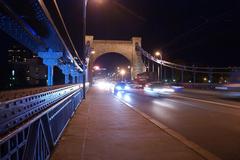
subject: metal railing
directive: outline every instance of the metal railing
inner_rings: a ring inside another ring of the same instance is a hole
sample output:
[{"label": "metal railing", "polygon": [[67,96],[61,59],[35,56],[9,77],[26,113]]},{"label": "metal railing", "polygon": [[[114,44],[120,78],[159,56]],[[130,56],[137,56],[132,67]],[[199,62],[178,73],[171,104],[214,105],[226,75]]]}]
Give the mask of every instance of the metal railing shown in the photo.
[{"label": "metal railing", "polygon": [[53,90],[29,96],[5,102],[0,105],[0,133],[1,137],[0,142],[0,159],[3,160],[36,160],[42,160],[49,159],[53,148],[56,144],[60,137],[64,129],[82,100],[83,91],[80,85],[73,85]]}]

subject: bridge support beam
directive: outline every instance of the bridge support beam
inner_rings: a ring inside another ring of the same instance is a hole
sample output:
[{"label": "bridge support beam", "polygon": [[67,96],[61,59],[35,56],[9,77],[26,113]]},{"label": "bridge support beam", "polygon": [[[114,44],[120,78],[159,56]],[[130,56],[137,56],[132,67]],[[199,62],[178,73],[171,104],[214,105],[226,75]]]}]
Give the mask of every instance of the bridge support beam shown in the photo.
[{"label": "bridge support beam", "polygon": [[38,52],[39,57],[43,59],[43,63],[48,66],[48,77],[47,84],[48,86],[52,86],[53,84],[53,75],[54,75],[53,71],[54,65],[55,67],[58,63],[58,59],[63,56],[63,53],[61,52],[55,52],[51,49],[47,50],[49,51],[43,52]]},{"label": "bridge support beam", "polygon": [[132,48],[133,46],[132,51],[133,51],[132,56],[132,65],[131,63],[132,68],[131,79],[133,79],[137,77],[137,75],[146,71],[146,68],[143,62],[141,52],[140,54],[139,50],[136,48],[141,47],[141,43],[142,39],[139,37],[133,37],[132,40]]},{"label": "bridge support beam", "polygon": [[213,81],[213,77],[212,70],[210,70],[209,73],[208,77],[209,75],[209,83],[212,83]]},{"label": "bridge support beam", "polygon": [[173,83],[175,79],[175,75],[173,67],[171,70],[171,80]]},{"label": "bridge support beam", "polygon": [[196,83],[196,72],[194,70],[193,75],[193,83]]},{"label": "bridge support beam", "polygon": [[[158,64],[157,69],[157,80],[160,81],[160,66]],[[161,76],[161,78],[162,78],[162,77]]]},{"label": "bridge support beam", "polygon": [[78,83],[78,80],[77,80],[79,72],[78,74],[78,71],[74,68],[71,69],[72,85],[73,84]]},{"label": "bridge support beam", "polygon": [[62,72],[65,76],[65,84],[69,84],[70,82],[69,78],[70,74],[70,66],[66,64],[67,65],[63,65],[59,66],[62,71]]},{"label": "bridge support beam", "polygon": [[181,83],[184,83],[184,70],[181,70]]},{"label": "bridge support beam", "polygon": [[166,73],[167,68],[165,67],[163,68],[164,72],[164,79],[165,83],[167,79],[167,71]]},{"label": "bridge support beam", "polygon": [[155,70],[155,65],[153,61],[152,63],[152,71],[154,74]]}]

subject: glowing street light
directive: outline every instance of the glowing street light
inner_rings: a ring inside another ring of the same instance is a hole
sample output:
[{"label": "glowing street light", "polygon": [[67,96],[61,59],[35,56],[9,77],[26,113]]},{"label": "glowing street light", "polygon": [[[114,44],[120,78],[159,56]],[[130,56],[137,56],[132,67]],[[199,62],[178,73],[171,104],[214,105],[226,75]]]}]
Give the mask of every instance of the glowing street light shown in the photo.
[{"label": "glowing street light", "polygon": [[95,54],[96,52],[97,51],[93,50],[92,49],[91,54]]},{"label": "glowing street light", "polygon": [[122,77],[122,82],[123,80],[123,78],[126,73],[126,71],[122,69],[120,72],[120,73]]},{"label": "glowing street light", "polygon": [[101,69],[100,68],[99,66],[94,66],[93,69],[97,71]]},{"label": "glowing street light", "polygon": [[131,69],[131,66],[128,66],[128,69]]},{"label": "glowing street light", "polygon": [[158,50],[156,53],[155,51],[155,56],[158,57],[160,56],[161,58],[161,54]]},{"label": "glowing street light", "polygon": [[205,77],[202,79],[206,82],[208,79]]}]

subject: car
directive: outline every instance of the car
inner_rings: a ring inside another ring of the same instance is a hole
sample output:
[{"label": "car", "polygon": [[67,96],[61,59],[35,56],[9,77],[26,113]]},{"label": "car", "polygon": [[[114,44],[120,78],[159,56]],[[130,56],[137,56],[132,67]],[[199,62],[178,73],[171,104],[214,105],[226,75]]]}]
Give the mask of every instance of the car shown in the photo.
[{"label": "car", "polygon": [[152,83],[147,83],[144,88],[144,92],[149,95],[155,96],[168,95],[169,95],[175,92],[175,87],[167,84],[165,84],[161,82],[150,82]]},{"label": "car", "polygon": [[220,94],[222,98],[238,98],[239,100],[240,96],[240,83],[230,83],[228,84],[227,84],[220,86],[215,87],[216,90],[220,91],[221,94]]},{"label": "car", "polygon": [[123,82],[120,82],[118,83],[114,86],[114,90],[113,93],[115,94],[120,93],[118,92],[124,93],[130,89],[130,87],[128,86],[129,85]]},{"label": "car", "polygon": [[134,83],[130,83],[132,84],[129,84],[129,87],[133,89],[143,89],[143,85]]}]

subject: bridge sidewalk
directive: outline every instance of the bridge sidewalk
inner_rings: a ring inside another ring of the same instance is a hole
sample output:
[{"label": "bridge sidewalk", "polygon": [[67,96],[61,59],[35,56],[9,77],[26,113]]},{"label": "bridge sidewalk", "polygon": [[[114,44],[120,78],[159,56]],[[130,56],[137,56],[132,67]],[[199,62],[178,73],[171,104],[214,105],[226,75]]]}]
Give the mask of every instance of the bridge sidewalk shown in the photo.
[{"label": "bridge sidewalk", "polygon": [[63,135],[52,156],[51,160],[131,160],[196,160],[203,159],[197,155],[197,154],[175,139],[167,134],[152,123],[128,107],[110,94],[93,88],[91,88],[87,95],[87,99],[83,102],[70,122]]}]

